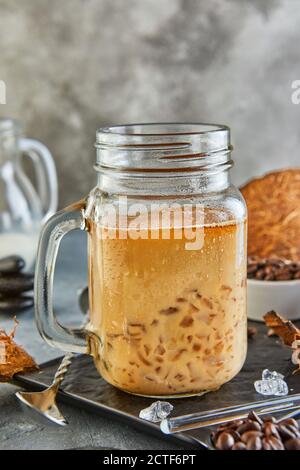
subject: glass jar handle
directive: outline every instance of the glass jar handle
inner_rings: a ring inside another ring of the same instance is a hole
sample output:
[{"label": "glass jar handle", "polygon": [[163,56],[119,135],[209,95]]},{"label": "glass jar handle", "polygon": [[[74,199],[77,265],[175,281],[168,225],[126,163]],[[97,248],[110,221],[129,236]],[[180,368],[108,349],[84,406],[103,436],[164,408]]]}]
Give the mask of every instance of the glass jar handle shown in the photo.
[{"label": "glass jar handle", "polygon": [[59,348],[65,351],[81,353],[89,353],[88,349],[87,334],[84,329],[69,329],[58,323],[53,310],[53,284],[55,265],[58,251],[62,238],[68,233],[77,229],[85,229],[85,220],[82,215],[85,205],[84,201],[80,201],[55,214],[44,226],[42,230],[39,245],[37,259],[35,281],[35,299],[36,321],[38,329],[42,337],[51,345]]},{"label": "glass jar handle", "polygon": [[44,212],[43,221],[44,222],[52,216],[57,211],[58,197],[58,190],[57,177],[55,165],[53,158],[47,147],[38,141],[26,138],[21,138],[19,143],[21,152],[32,160],[34,166],[37,185],[37,191],[39,195]]}]

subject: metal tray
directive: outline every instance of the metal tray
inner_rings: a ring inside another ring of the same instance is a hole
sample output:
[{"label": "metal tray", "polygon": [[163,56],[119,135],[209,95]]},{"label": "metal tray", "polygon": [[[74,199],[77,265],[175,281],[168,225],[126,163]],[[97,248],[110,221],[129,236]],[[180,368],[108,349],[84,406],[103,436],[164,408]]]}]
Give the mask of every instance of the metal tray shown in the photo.
[{"label": "metal tray", "polygon": [[[144,431],[158,435],[162,438],[176,440],[179,444],[192,448],[199,445],[199,441],[203,435],[203,430],[195,430],[168,436],[161,432],[158,424],[148,422],[138,417],[140,410],[150,405],[155,399],[142,398],[130,395],[115,388],[106,383],[98,374],[90,357],[80,355],[75,357],[63,382],[58,398],[81,408],[108,415],[112,418],[118,419]],[[168,400],[175,406],[171,416],[180,415],[253,401],[264,401],[264,397],[256,393],[253,384],[255,380],[259,379],[264,368],[277,371],[285,375],[291,393],[300,393],[300,374],[292,375],[294,368],[290,360],[291,350],[283,346],[277,338],[269,338],[266,334],[266,326],[252,323],[259,330],[254,338],[249,340],[248,354],[246,362],[238,376],[215,392],[209,393],[201,397],[184,398]],[[29,373],[25,375],[19,374],[15,376],[15,383],[33,391],[42,389],[50,384],[59,363],[59,358],[52,361],[42,364],[38,372]]]}]

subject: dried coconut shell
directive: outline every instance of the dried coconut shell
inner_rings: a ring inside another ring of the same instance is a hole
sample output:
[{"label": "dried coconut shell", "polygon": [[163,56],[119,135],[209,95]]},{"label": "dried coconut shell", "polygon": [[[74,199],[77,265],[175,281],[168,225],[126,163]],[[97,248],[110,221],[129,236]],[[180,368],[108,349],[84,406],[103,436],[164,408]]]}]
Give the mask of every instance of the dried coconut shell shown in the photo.
[{"label": "dried coconut shell", "polygon": [[38,367],[33,358],[20,346],[15,343],[13,339],[18,322],[15,319],[15,323],[14,327],[8,336],[4,330],[0,328],[0,382],[7,382],[12,379],[15,374],[21,372],[25,372],[38,369]]},{"label": "dried coconut shell", "polygon": [[280,337],[284,344],[290,347],[293,352],[291,357],[292,363],[299,367],[293,371],[293,374],[300,372],[300,329],[295,326],[291,321],[287,320],[278,314],[274,311],[270,311],[263,316],[265,323],[269,328],[268,334],[269,336],[274,335]]},{"label": "dried coconut shell", "polygon": [[260,178],[254,179],[240,189],[246,201],[248,209],[248,255],[263,258],[281,258],[297,262],[300,261],[300,168],[295,168],[269,173]]},{"label": "dried coconut shell", "polygon": [[295,340],[300,339],[300,330],[289,320],[285,319],[274,311],[270,311],[265,314],[263,318],[267,327],[269,327],[269,335],[275,335],[280,337],[285,345],[291,347]]}]

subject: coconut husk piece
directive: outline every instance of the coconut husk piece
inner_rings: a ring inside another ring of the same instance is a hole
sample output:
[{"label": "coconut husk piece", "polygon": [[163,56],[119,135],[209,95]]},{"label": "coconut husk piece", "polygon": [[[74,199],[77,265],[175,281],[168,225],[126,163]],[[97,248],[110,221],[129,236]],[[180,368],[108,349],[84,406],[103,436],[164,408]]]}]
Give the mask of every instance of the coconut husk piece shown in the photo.
[{"label": "coconut husk piece", "polygon": [[14,338],[15,333],[18,323],[14,318],[15,324],[11,332],[7,335],[5,331],[0,328],[0,382],[7,382],[12,379],[15,374],[21,372],[25,372],[38,369],[38,367],[33,358],[20,346],[15,343]]},{"label": "coconut husk piece", "polygon": [[300,372],[300,329],[295,326],[291,321],[287,320],[278,314],[274,311],[270,311],[265,314],[263,318],[267,327],[269,327],[268,335],[270,336],[275,335],[281,338],[282,342],[286,345],[290,347],[293,351],[291,359],[293,364],[297,365],[298,367],[293,373]]},{"label": "coconut husk piece", "polygon": [[266,325],[269,329],[268,335],[274,335],[279,336],[282,340],[284,344],[291,347],[293,342],[297,339],[300,339],[300,330],[289,320],[284,319],[283,317],[272,310],[272,311],[266,313],[263,317]]},{"label": "coconut husk piece", "polygon": [[262,177],[252,180],[242,187],[241,191],[246,201],[248,209],[248,255],[263,258],[280,258],[297,262],[300,261],[300,168],[295,168],[269,173]]}]

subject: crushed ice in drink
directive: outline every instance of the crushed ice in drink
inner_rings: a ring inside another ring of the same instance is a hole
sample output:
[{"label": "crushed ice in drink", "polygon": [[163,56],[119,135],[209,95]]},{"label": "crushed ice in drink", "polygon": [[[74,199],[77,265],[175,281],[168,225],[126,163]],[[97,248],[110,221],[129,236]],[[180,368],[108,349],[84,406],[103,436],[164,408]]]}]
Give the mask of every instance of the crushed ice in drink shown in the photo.
[{"label": "crushed ice in drink", "polygon": [[268,395],[283,396],[288,394],[288,387],[283,375],[275,371],[271,371],[266,368],[262,373],[262,380],[257,380],[254,384],[255,390],[259,393],[263,395]]},{"label": "crushed ice in drink", "polygon": [[164,419],[168,417],[174,407],[168,402],[162,401],[157,401],[155,402],[154,402],[148,407],[140,411],[139,416],[141,418],[148,421],[155,422],[153,423],[159,422]]}]

